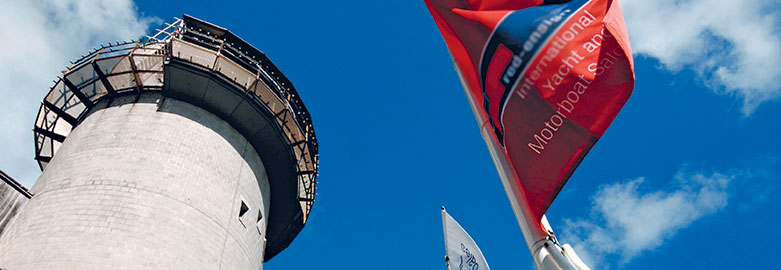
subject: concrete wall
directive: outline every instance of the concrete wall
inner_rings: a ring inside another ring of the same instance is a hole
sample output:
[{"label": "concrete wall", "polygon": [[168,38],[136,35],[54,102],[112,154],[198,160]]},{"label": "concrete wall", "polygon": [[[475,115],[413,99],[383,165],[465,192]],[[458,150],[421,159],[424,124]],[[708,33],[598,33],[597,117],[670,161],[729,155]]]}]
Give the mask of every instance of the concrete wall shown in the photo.
[{"label": "concrete wall", "polygon": [[20,210],[23,205],[27,202],[29,194],[23,194],[18,190],[16,188],[24,189],[19,183],[8,177],[0,170],[0,236],[2,235],[10,221]]},{"label": "concrete wall", "polygon": [[[190,104],[153,94],[145,94],[138,103],[132,103],[135,97],[116,98],[108,108],[95,109],[68,137],[56,155],[31,190],[35,195],[0,236],[0,269],[261,269],[266,223],[256,224],[259,211],[268,217],[268,181],[263,164],[255,151],[236,130],[216,116]],[[239,213],[242,199],[250,209],[240,220]]]}]

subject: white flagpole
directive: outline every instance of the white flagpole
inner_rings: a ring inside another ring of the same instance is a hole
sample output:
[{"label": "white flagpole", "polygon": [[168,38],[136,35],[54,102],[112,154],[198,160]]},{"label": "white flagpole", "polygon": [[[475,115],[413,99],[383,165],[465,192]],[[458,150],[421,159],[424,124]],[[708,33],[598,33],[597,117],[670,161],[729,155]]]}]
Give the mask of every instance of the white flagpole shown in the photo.
[{"label": "white flagpole", "polygon": [[[480,112],[480,108],[469,92],[469,88],[458,66],[454,60],[454,67],[457,73],[476,119],[481,130],[481,134],[487,146],[493,160],[526,242],[528,248],[537,269],[548,270],[591,270],[586,265],[582,263],[569,245],[564,245],[568,248],[563,249],[547,234],[553,231],[546,227],[544,232],[539,228],[533,228],[542,221],[534,221],[531,210],[528,205],[526,196],[506,156],[497,139],[494,135],[490,124]],[[577,258],[577,262],[570,261],[569,257]]]},{"label": "white flagpole", "polygon": [[446,221],[446,211],[444,206],[441,206],[441,214],[442,222],[444,237],[446,253],[445,258],[446,265],[448,270],[450,270],[450,259],[449,259],[447,254],[448,240],[447,230]]},{"label": "white flagpole", "polygon": [[546,235],[539,233],[539,229],[532,227],[539,222],[534,222],[531,217],[531,211],[528,206],[525,194],[520,186],[518,186],[518,181],[510,181],[517,179],[504,155],[504,151],[499,147],[499,143],[493,134],[490,124],[483,116],[480,112],[478,106],[469,91],[468,86],[457,64],[453,63],[456,70],[475,117],[480,127],[482,137],[486,143],[491,156],[494,162],[511,205],[526,241],[527,246],[531,252],[533,252],[535,243],[546,240]]}]

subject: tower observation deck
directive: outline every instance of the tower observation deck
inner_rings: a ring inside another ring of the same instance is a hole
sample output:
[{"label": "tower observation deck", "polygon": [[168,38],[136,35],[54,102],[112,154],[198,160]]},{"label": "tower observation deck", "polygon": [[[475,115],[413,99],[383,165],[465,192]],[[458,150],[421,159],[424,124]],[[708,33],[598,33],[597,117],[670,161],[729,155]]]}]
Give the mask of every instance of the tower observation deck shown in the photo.
[{"label": "tower observation deck", "polygon": [[314,201],[318,161],[318,145],[310,115],[293,85],[263,53],[225,29],[186,15],[146,39],[102,46],[71,64],[44,98],[34,125],[35,158],[43,172],[30,191],[32,195],[0,235],[0,269],[256,269],[288,246],[306,223]]}]

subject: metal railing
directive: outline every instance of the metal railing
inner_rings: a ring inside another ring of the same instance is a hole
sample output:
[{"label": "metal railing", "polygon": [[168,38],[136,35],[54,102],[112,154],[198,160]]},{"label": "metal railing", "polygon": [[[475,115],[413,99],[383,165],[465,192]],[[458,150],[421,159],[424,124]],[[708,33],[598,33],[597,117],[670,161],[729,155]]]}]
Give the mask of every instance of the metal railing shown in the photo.
[{"label": "metal railing", "polygon": [[28,189],[9,176],[1,170],[0,171],[0,181],[1,181],[6,185],[11,187],[12,188],[21,195],[27,198],[28,199],[32,197],[33,195]]}]

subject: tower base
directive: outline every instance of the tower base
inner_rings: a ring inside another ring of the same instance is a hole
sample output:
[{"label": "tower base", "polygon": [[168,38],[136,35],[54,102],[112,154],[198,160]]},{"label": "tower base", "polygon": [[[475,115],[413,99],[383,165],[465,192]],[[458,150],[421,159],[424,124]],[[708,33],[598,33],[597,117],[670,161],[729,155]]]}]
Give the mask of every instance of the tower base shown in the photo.
[{"label": "tower base", "polygon": [[201,108],[179,100],[164,97],[158,93],[147,93],[140,96],[129,95],[101,101],[68,136],[31,190],[35,194],[8,226],[0,239],[0,269],[258,269],[262,267],[267,216],[270,199],[268,176],[259,155],[246,139],[225,121]]}]

